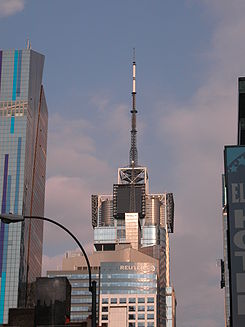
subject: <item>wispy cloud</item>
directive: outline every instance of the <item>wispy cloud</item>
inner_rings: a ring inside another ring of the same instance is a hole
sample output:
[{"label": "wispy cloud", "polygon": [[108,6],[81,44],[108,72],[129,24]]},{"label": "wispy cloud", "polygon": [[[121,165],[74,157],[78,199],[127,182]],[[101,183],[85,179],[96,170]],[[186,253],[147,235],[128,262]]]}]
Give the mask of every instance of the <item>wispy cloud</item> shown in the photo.
[{"label": "wispy cloud", "polygon": [[4,17],[13,15],[14,14],[23,10],[25,5],[25,0],[0,0],[0,17]]},{"label": "wispy cloud", "polygon": [[[163,117],[159,109],[163,104],[158,107],[159,112],[157,125],[160,139],[167,140],[173,156],[172,176],[175,187],[176,209],[176,231],[172,238],[172,275],[178,298],[178,318],[183,327],[205,326],[220,327],[224,325],[223,319],[224,311],[224,293],[219,288],[220,271],[215,268],[215,260],[223,255],[221,200],[221,175],[223,171],[223,148],[225,144],[236,144],[237,94],[237,78],[245,73],[244,65],[245,47],[242,41],[245,24],[242,13],[244,13],[244,1],[204,1],[210,14],[217,18],[217,23],[211,42],[211,47],[207,53],[209,64],[206,70],[203,84],[193,96],[184,103],[164,103],[165,107],[169,108]],[[191,314],[191,319],[187,316]]]}]

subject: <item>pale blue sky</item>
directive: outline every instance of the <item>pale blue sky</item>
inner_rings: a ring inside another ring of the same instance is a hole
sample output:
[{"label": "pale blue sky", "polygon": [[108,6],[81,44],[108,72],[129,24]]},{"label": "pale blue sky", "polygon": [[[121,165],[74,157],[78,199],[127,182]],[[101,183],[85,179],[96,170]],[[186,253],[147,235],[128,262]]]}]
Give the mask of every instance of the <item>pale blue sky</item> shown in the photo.
[{"label": "pale blue sky", "polygon": [[[221,177],[223,166],[223,144],[233,144],[236,139],[237,97],[237,76],[245,74],[245,61],[244,22],[245,6],[244,0],[151,0],[65,0],[36,1],[26,0],[0,0],[0,48],[24,48],[26,39],[30,38],[33,49],[45,55],[44,84],[49,111],[48,162],[48,173],[46,199],[46,215],[57,219],[73,230],[87,247],[91,247],[92,233],[90,219],[90,194],[112,192],[112,183],[116,181],[117,167],[126,165],[128,161],[131,96],[131,72],[132,48],[136,47],[137,75],[138,140],[139,163],[148,167],[150,178],[150,191],[154,193],[167,191],[175,193],[176,212],[175,233],[171,236],[172,278],[176,291],[178,304],[178,327],[223,327],[223,293],[219,288],[219,270],[215,267],[216,259],[222,257]],[[74,248],[73,242],[56,229],[46,227],[44,239],[44,267],[49,269],[61,264],[63,252]]]}]

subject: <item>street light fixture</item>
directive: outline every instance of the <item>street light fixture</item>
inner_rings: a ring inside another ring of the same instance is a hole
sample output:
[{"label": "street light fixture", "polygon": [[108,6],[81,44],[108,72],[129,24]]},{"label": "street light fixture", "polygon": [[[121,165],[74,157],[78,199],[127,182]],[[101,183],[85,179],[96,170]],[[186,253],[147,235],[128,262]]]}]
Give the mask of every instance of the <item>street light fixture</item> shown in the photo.
[{"label": "street light fixture", "polygon": [[92,327],[96,327],[96,282],[94,279],[92,282],[91,269],[91,268],[89,260],[87,255],[83,247],[76,237],[64,226],[61,224],[49,218],[37,216],[27,216],[17,215],[9,213],[10,214],[0,214],[0,218],[2,222],[6,224],[22,222],[26,219],[33,219],[47,221],[56,225],[67,232],[75,241],[79,247],[83,254],[85,258],[87,264],[89,276],[89,291],[91,292],[92,296]]}]

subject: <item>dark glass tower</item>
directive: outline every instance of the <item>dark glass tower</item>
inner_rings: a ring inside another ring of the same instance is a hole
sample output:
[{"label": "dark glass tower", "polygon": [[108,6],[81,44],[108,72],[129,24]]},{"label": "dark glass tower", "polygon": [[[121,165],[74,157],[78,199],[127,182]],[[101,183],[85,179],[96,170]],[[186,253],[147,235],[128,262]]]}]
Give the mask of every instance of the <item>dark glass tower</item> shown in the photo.
[{"label": "dark glass tower", "polygon": [[[48,114],[44,91],[42,84],[42,77],[44,61],[44,56],[30,49],[22,50],[6,50],[0,51],[0,205],[1,213],[10,213],[22,215],[36,215],[43,216],[44,212],[45,180],[46,176],[46,159]],[[41,275],[43,231],[43,222],[26,219],[25,222],[7,225],[1,223],[0,236],[0,324],[8,322],[8,308],[25,305],[27,290],[27,285]]]}]

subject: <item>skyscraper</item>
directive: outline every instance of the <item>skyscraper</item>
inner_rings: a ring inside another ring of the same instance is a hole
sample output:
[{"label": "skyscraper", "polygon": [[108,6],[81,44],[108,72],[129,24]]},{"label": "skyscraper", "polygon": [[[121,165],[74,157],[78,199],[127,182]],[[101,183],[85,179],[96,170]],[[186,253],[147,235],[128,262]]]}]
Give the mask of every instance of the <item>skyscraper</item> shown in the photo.
[{"label": "skyscraper", "polygon": [[147,167],[140,166],[138,163],[138,154],[136,136],[137,136],[136,121],[136,63],[134,59],[133,64],[133,79],[132,98],[131,121],[131,139],[129,155],[129,163],[126,167],[118,168],[118,183],[113,185],[113,195],[92,195],[92,225],[94,229],[94,246],[97,251],[114,251],[118,245],[126,246],[130,244],[130,247],[157,260],[159,265],[158,274],[158,292],[157,296],[158,302],[157,306],[158,326],[160,327],[168,325],[166,311],[166,294],[169,294],[170,280],[169,234],[174,232],[174,201],[172,193],[153,194],[149,193],[149,179]]},{"label": "skyscraper", "polygon": [[[42,79],[44,60],[44,56],[28,48],[23,50],[6,50],[0,51],[0,197],[1,213],[10,213],[29,216],[33,215],[44,216],[44,204],[46,169],[47,132],[48,114]],[[36,220],[27,219],[23,222],[7,225],[1,223],[0,238],[0,324],[8,322],[8,309],[11,307],[24,306],[26,301],[28,283],[34,281],[36,277],[41,275],[43,231],[43,222]]]},{"label": "skyscraper", "polygon": [[[133,83],[131,119],[131,144],[129,154],[129,163],[126,167],[118,168],[118,181],[113,186],[113,194],[106,195],[100,194],[95,194],[91,196],[92,225],[94,232],[94,253],[90,255],[89,259],[93,274],[92,278],[97,279],[97,316],[99,325],[103,327],[176,327],[175,311],[176,307],[175,294],[170,281],[170,268],[169,239],[174,227],[174,202],[172,193],[149,194],[149,180],[147,168],[138,164],[138,155],[136,137],[137,133],[136,126],[136,64],[134,60],[133,65]],[[66,276],[70,281],[72,287],[71,300],[71,321],[84,321],[91,313],[91,296],[88,290],[88,273],[85,258],[81,253],[67,253],[63,260],[62,271],[47,271],[48,277],[61,276]]]}]

